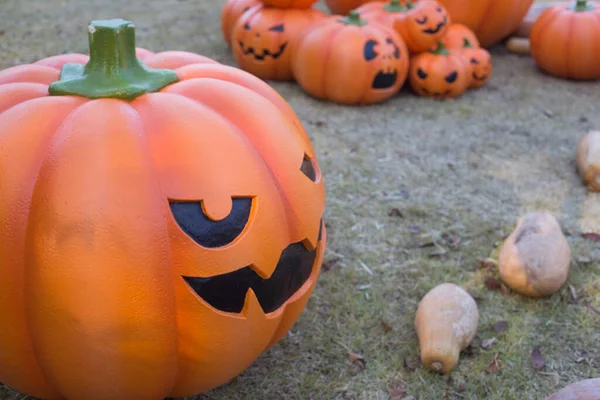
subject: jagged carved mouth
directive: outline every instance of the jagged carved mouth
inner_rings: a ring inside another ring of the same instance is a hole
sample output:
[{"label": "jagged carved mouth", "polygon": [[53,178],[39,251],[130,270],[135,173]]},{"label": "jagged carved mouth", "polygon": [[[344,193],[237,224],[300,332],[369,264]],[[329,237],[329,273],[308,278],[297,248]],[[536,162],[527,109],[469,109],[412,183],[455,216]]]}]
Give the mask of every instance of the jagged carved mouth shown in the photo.
[{"label": "jagged carved mouth", "polygon": [[393,73],[388,73],[381,71],[376,75],[372,84],[372,89],[385,89],[390,88],[394,86],[397,80],[397,75],[398,75],[395,69]]},{"label": "jagged carved mouth", "polygon": [[480,81],[485,81],[487,79],[487,75],[481,76],[483,77],[479,77],[474,73],[472,73],[472,76],[475,80]]},{"label": "jagged carved mouth", "polygon": [[[252,289],[265,313],[270,313],[277,310],[298,291],[311,276],[317,255],[317,249],[310,251],[301,241],[290,245],[283,251],[275,270],[269,279],[262,279],[250,266],[228,273],[211,277],[196,277],[182,276],[187,284],[205,301],[213,307],[222,311],[234,313],[240,313],[243,309],[248,290]],[[322,220],[318,240],[321,241],[323,223]]]},{"label": "jagged carved mouth", "polygon": [[446,97],[451,94],[451,90],[447,90],[443,92],[437,92],[429,91],[429,90],[425,88],[421,88],[422,92],[426,95],[434,97]]},{"label": "jagged carved mouth", "polygon": [[242,40],[238,41],[241,50],[244,55],[252,55],[256,60],[263,61],[268,57],[275,59],[279,58],[285,50],[288,44],[288,42],[283,43],[279,48],[279,50],[273,53],[268,49],[263,49],[261,53],[257,53],[253,47],[246,48]]},{"label": "jagged carved mouth", "polygon": [[447,19],[448,18],[444,17],[443,21],[439,23],[436,27],[437,28],[430,28],[423,30],[424,33],[433,34],[435,34],[439,32],[447,23]]}]

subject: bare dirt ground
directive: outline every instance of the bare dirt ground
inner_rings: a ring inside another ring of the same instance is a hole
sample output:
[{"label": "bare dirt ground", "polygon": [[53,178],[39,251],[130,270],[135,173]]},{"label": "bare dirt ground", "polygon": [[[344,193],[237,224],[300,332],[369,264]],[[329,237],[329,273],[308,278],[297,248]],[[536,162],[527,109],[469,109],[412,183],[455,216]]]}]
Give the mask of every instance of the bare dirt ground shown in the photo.
[{"label": "bare dirt ground", "polygon": [[[453,101],[436,101],[417,97],[407,90],[384,104],[368,107],[345,107],[311,99],[294,83],[271,83],[298,113],[317,150],[328,193],[326,216],[329,240],[324,270],[308,307],[289,335],[232,382],[199,398],[209,399],[503,399],[540,399],[573,381],[600,376],[600,243],[582,234],[600,231],[600,195],[587,192],[575,171],[574,156],[578,139],[589,129],[600,129],[600,83],[577,83],[554,79],[538,72],[530,58],[510,55],[500,46],[493,48],[495,71],[489,85]],[[219,22],[223,0],[147,0],[143,1],[87,0],[1,0],[0,5],[0,69],[59,53],[87,51],[86,27],[89,20],[122,17],[136,22],[138,45],[154,51],[186,49],[234,66],[234,62],[221,36]],[[562,224],[574,252],[569,281],[576,295],[567,287],[547,300],[528,300],[509,291],[487,289],[483,281],[498,272],[479,267],[479,258],[491,257],[522,213],[534,210],[552,211]],[[459,283],[477,297],[481,317],[479,334],[451,377],[430,373],[421,367],[413,320],[417,302],[430,288],[444,281]],[[1,399],[24,399],[22,395],[0,388]],[[479,343],[492,337],[497,340],[486,350]],[[543,359],[530,355],[537,345]]]}]

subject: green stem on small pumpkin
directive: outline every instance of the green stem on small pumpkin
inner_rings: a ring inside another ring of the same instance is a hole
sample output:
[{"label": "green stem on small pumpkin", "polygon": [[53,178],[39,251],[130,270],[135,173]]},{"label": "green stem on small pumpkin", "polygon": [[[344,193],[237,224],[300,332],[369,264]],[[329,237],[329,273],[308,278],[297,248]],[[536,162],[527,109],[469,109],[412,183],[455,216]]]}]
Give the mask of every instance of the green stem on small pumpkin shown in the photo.
[{"label": "green stem on small pumpkin", "polygon": [[391,12],[404,12],[408,10],[407,7],[404,6],[400,0],[389,0],[391,1],[383,6],[383,7],[386,11]]},{"label": "green stem on small pumpkin", "polygon": [[438,55],[450,55],[450,53],[446,48],[446,47],[443,42],[439,42],[436,49],[432,50],[431,49],[431,53]]},{"label": "green stem on small pumpkin", "polygon": [[86,65],[76,64],[64,64],[59,80],[51,84],[49,88],[50,95],[70,95],[86,97],[90,99],[105,98],[112,98],[126,100],[132,100],[143,94],[157,91],[170,84],[176,82],[178,78],[174,71],[153,69],[147,67],[136,57],[135,36],[135,26],[131,22],[120,19],[100,20],[91,22],[88,29],[90,58]]},{"label": "green stem on small pumpkin", "polygon": [[591,3],[590,5],[587,0],[576,0],[575,4],[570,7],[571,10],[576,11],[589,11],[594,9],[594,7]]},{"label": "green stem on small pumpkin", "polygon": [[463,48],[473,48],[473,46],[469,40],[470,39],[464,38],[463,39]]},{"label": "green stem on small pumpkin", "polygon": [[367,24],[368,22],[365,20],[360,19],[360,13],[355,10],[353,10],[349,12],[347,16],[339,20],[341,22],[347,25],[351,25],[362,26]]}]

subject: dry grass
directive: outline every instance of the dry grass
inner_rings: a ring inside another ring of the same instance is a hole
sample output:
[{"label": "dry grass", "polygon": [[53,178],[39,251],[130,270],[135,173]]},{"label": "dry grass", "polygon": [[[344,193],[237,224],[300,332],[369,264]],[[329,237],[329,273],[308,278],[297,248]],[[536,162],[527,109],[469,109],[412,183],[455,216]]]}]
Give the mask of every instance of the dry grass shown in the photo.
[{"label": "dry grass", "polygon": [[[581,236],[582,231],[600,230],[600,195],[586,192],[575,171],[573,162],[576,143],[587,130],[600,127],[598,108],[600,83],[573,83],[544,76],[536,70],[531,59],[509,55],[500,47],[494,49],[495,73],[488,86],[454,101],[439,102],[416,97],[407,91],[387,103],[371,107],[344,107],[313,100],[292,83],[272,83],[295,109],[312,137],[326,180],[328,195],[326,216],[330,237],[325,271],[306,310],[290,334],[233,382],[200,398],[215,399],[388,399],[406,392],[406,399],[462,399],[517,400],[539,399],[573,381],[600,375],[600,317],[588,304],[600,309],[600,245]],[[0,5],[0,69],[66,51],[86,52],[85,24],[92,19],[120,16],[136,21],[139,45],[153,50],[180,49],[202,53],[229,65],[234,63],[219,33],[219,15],[223,1],[153,0],[124,2],[105,0],[4,0]],[[487,290],[482,282],[496,272],[478,268],[478,259],[491,255],[522,213],[541,208],[555,213],[569,235],[574,260],[569,280],[580,296],[574,303],[567,287],[547,300],[527,300],[515,294]],[[459,283],[478,296],[482,323],[473,347],[463,358],[451,378],[426,372],[418,363],[418,347],[413,327],[414,310],[421,297],[436,284],[446,281]],[[541,371],[533,370],[529,353],[538,344],[547,363]],[[490,374],[484,371],[497,352],[501,364],[498,371]],[[24,399],[22,395],[0,388],[0,399]],[[364,357],[365,367],[347,360],[349,350]],[[496,334],[491,327],[498,321],[508,321],[508,330]],[[431,256],[436,247],[419,247],[426,242],[437,242],[446,252]],[[497,337],[495,344],[487,351],[479,347],[480,340]],[[387,215],[396,207],[402,216]],[[384,321],[393,328],[388,333],[380,321]]]}]

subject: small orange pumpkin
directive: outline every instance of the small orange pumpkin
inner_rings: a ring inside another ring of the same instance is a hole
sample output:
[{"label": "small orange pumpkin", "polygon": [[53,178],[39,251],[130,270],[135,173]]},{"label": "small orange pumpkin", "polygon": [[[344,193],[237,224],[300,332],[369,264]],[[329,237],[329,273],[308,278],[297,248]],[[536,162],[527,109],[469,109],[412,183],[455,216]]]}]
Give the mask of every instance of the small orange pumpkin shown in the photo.
[{"label": "small orange pumpkin", "polygon": [[480,44],[476,36],[472,30],[465,25],[456,23],[453,23],[449,25],[441,41],[447,49],[459,49],[465,47],[465,44],[468,43],[470,47],[479,48]]},{"label": "small orange pumpkin", "polygon": [[312,7],[317,0],[260,0],[266,7],[283,8],[287,8],[304,9]]},{"label": "small orange pumpkin", "polygon": [[355,9],[363,4],[376,1],[382,1],[380,0],[325,0],[325,3],[328,8],[333,14],[344,15],[348,14],[351,10]]},{"label": "small orange pumpkin", "polygon": [[232,34],[232,40],[233,56],[240,68],[266,80],[293,80],[293,75],[291,65],[291,55],[296,42],[300,39],[302,32],[312,24],[327,17],[325,13],[316,9],[282,9],[266,7],[259,4],[246,12],[238,19]]},{"label": "small orange pumpkin", "polygon": [[592,80],[600,78],[600,2],[581,0],[557,5],[545,10],[533,25],[530,35],[530,42],[531,54],[539,69],[556,77],[578,80]]},{"label": "small orange pumpkin", "polygon": [[448,51],[441,42],[436,49],[412,57],[411,62],[409,76],[409,82],[414,91],[421,96],[430,97],[437,99],[453,98],[462,95],[468,88],[471,82],[472,69],[463,57],[455,51]]},{"label": "small orange pumpkin", "polygon": [[89,28],[90,57],[72,53],[0,71],[0,225],[0,381],[18,391],[43,399],[158,399],[191,396],[223,384],[241,372],[288,331],[303,310],[317,280],[327,237],[322,219],[325,201],[324,183],[310,140],[289,105],[266,83],[248,73],[191,53],[135,51],[134,24],[124,20],[94,21]]},{"label": "small orange pumpkin", "polygon": [[444,7],[435,0],[423,0],[416,3],[409,1],[404,4],[399,0],[391,0],[387,2],[380,2],[368,3],[361,6],[357,10],[365,20],[380,23],[396,30],[405,41],[411,53],[420,53],[432,49],[443,37],[450,22],[450,18]]},{"label": "small orange pumpkin", "polygon": [[398,92],[406,80],[409,62],[408,50],[402,38],[393,30],[382,25],[362,20],[358,12],[352,10],[347,17],[333,16],[310,27],[303,35],[293,56],[292,66],[295,78],[305,91],[318,99],[326,99],[343,104],[371,104],[384,101]]},{"label": "small orange pumpkin", "polygon": [[485,85],[489,80],[493,71],[492,58],[490,53],[486,49],[482,48],[472,47],[468,41],[466,41],[465,46],[461,49],[457,49],[460,55],[462,55],[471,66],[471,82],[468,88],[479,88]]},{"label": "small orange pumpkin", "polygon": [[254,6],[260,4],[260,0],[227,0],[221,14],[221,29],[223,37],[229,47],[231,44],[231,34],[236,23],[240,16]]}]

